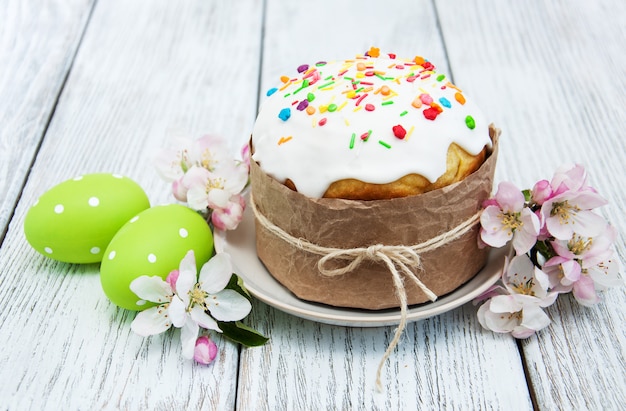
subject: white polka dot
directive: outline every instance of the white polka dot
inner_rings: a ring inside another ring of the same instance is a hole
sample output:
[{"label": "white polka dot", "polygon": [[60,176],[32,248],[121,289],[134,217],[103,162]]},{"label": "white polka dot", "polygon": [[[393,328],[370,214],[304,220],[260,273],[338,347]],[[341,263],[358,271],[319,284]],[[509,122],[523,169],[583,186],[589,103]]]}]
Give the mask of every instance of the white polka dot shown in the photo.
[{"label": "white polka dot", "polygon": [[180,237],[185,238],[189,237],[188,236],[188,232],[185,228],[181,228],[180,227],[179,232]]},{"label": "white polka dot", "polygon": [[39,199],[38,197],[37,200],[34,202],[33,207],[38,205],[40,200]]},{"label": "white polka dot", "polygon": [[49,247],[45,247],[44,250],[46,253],[51,254],[53,253],[53,250]]},{"label": "white polka dot", "polygon": [[133,217],[130,221],[130,223],[132,223],[136,222],[139,218],[139,216],[137,216]]},{"label": "white polka dot", "polygon": [[92,247],[90,250],[91,253],[94,254],[98,254],[100,252],[100,248],[98,247]]},{"label": "white polka dot", "polygon": [[112,174],[112,178],[113,177],[117,179],[123,179],[124,177],[124,176],[117,174]]},{"label": "white polka dot", "polygon": [[113,260],[114,259],[116,255],[116,251],[114,250],[109,253],[108,258],[109,260]]},{"label": "white polka dot", "polygon": [[157,259],[156,255],[155,255],[151,253],[151,254],[148,255],[148,261],[151,263],[155,263]]},{"label": "white polka dot", "polygon": [[83,176],[81,175],[79,176],[77,176],[72,179],[75,181],[79,181],[83,179]]},{"label": "white polka dot", "polygon": [[60,214],[63,213],[64,209],[64,206],[61,204],[59,204],[54,207],[54,211],[56,214]]},{"label": "white polka dot", "polygon": [[89,198],[88,202],[90,206],[95,207],[99,205],[99,199],[96,197],[93,197]]}]

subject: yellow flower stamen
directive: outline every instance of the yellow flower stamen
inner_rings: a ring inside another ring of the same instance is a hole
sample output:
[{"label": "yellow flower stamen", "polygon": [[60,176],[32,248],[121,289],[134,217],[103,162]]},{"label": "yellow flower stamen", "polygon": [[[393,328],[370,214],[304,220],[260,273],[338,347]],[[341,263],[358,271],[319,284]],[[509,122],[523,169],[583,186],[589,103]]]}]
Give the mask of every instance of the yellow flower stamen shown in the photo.
[{"label": "yellow flower stamen", "polygon": [[508,230],[514,231],[519,228],[523,227],[523,223],[520,218],[521,213],[501,213],[500,218],[503,228],[510,229]]}]

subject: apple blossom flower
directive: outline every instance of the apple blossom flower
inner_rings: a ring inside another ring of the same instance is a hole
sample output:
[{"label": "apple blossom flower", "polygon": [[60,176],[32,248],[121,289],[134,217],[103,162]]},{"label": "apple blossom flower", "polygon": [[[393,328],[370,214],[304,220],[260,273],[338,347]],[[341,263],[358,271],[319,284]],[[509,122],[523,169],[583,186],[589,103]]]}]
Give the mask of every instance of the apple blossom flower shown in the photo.
[{"label": "apple blossom flower", "polygon": [[231,196],[225,208],[215,208],[212,213],[211,220],[215,227],[220,230],[234,230],[242,220],[245,207],[245,200],[241,194]]},{"label": "apple blossom flower", "polygon": [[222,209],[228,206],[232,196],[240,193],[244,188],[248,181],[248,173],[244,164],[237,165],[233,163],[231,166],[221,168],[218,172],[212,172],[203,168],[197,167],[191,168],[184,177],[184,183],[188,188],[187,197],[189,206],[193,209],[200,211],[207,209]]},{"label": "apple blossom flower", "polygon": [[603,217],[590,210],[606,204],[606,200],[598,194],[590,190],[583,191],[566,191],[546,201],[541,207],[541,212],[545,221],[546,228],[551,235],[557,239],[562,240],[569,240],[575,232],[586,237],[593,237],[601,233],[606,228],[606,223]]},{"label": "apple blossom flower", "polygon": [[207,336],[201,336],[197,338],[195,343],[194,354],[194,360],[199,363],[207,365],[213,362],[217,355],[218,348],[216,344]]},{"label": "apple blossom flower", "polygon": [[221,332],[216,320],[221,321],[238,321],[248,315],[251,309],[251,304],[246,298],[233,290],[225,289],[232,275],[232,266],[229,254],[219,253],[211,259],[202,267],[198,278],[193,250],[190,250],[181,262],[176,287],[177,294],[173,297],[169,309],[169,313],[174,327],[181,328],[181,341],[184,358],[193,358],[195,343],[200,327]]},{"label": "apple blossom flower", "polygon": [[559,294],[548,291],[549,283],[548,276],[532,263],[530,259],[526,254],[521,254],[506,262],[502,277],[502,282],[508,294],[497,295],[503,291],[491,287],[491,298],[479,308],[478,313],[479,322],[484,328],[501,333],[510,333],[517,338],[525,338],[550,324],[549,318],[541,308],[552,304]]},{"label": "apple blossom flower", "polygon": [[224,154],[227,153],[226,144],[220,137],[212,135],[207,135],[195,140],[180,137],[175,140],[175,148],[160,150],[154,158],[154,163],[157,171],[164,180],[170,182],[178,180],[193,166],[200,167],[212,171],[222,164],[227,162]]},{"label": "apple blossom flower", "polygon": [[143,305],[148,301],[159,304],[158,305],[139,312],[131,324],[131,329],[136,333],[142,336],[147,336],[161,333],[169,329],[173,325],[169,316],[169,307],[174,294],[173,288],[159,276],[149,276],[143,275],[133,280],[130,284],[130,288],[141,300],[136,304]]},{"label": "apple blossom flower", "polygon": [[613,251],[611,247],[616,238],[617,233],[614,227],[607,225],[605,231],[598,236],[592,238],[584,237],[574,233],[568,241],[560,240],[555,240],[550,243],[557,255],[545,262],[544,267],[550,278],[551,285],[555,291],[564,292],[572,292],[579,303],[587,306],[595,304],[600,301],[599,297],[596,292],[614,286],[621,286],[623,282],[619,276],[619,268],[617,263],[613,258]]},{"label": "apple blossom flower", "polygon": [[529,251],[535,243],[540,229],[539,218],[526,206],[523,193],[510,182],[500,182],[495,197],[496,204],[488,205],[484,210],[481,216],[481,228],[480,235],[483,242],[494,247],[503,247],[508,241],[513,240],[513,246],[518,254],[523,254]]},{"label": "apple blossom flower", "polygon": [[579,164],[567,165],[563,165],[556,170],[550,183],[553,195],[558,195],[566,191],[575,191],[573,192],[589,190],[595,191],[587,183],[587,176],[585,168]]}]

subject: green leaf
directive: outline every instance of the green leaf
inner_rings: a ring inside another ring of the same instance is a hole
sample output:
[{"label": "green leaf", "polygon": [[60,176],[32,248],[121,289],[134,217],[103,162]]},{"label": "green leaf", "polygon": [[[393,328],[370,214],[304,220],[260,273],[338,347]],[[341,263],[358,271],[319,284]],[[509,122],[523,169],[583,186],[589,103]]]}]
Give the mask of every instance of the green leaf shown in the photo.
[{"label": "green leaf", "polygon": [[270,338],[264,336],[252,328],[247,326],[239,321],[235,322],[222,322],[218,321],[218,325],[223,332],[223,335],[228,338],[247,347],[252,347],[264,345]]},{"label": "green leaf", "polygon": [[243,281],[238,275],[233,273],[229,281],[229,282],[225,288],[233,290],[237,292],[245,297],[252,302],[252,299],[250,294],[246,288]]},{"label": "green leaf", "polygon": [[527,189],[526,189],[522,191],[523,194],[526,202],[530,202],[532,198],[532,194],[531,190]]}]

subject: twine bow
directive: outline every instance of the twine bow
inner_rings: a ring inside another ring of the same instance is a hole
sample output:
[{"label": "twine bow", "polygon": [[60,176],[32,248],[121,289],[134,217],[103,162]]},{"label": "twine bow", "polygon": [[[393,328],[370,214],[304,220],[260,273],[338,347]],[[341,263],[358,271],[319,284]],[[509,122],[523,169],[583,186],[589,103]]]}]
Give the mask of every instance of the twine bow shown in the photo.
[{"label": "twine bow", "polygon": [[[274,224],[258,210],[251,195],[250,200],[251,209],[262,226],[278,237],[299,249],[322,256],[317,264],[318,269],[322,275],[330,277],[340,276],[353,271],[364,261],[380,262],[384,263],[392,277],[395,291],[399,300],[401,313],[399,324],[395,331],[394,337],[387,348],[378,366],[376,376],[376,386],[378,390],[382,391],[380,376],[385,363],[397,345],[406,326],[408,305],[406,291],[403,280],[403,276],[414,282],[432,302],[438,298],[418,277],[411,268],[418,270],[422,269],[420,253],[431,251],[449,243],[470,231],[480,219],[481,210],[452,229],[419,244],[410,246],[377,244],[366,247],[344,249],[321,246],[293,236]],[[338,268],[328,268],[329,261],[346,260],[350,263]]]}]

